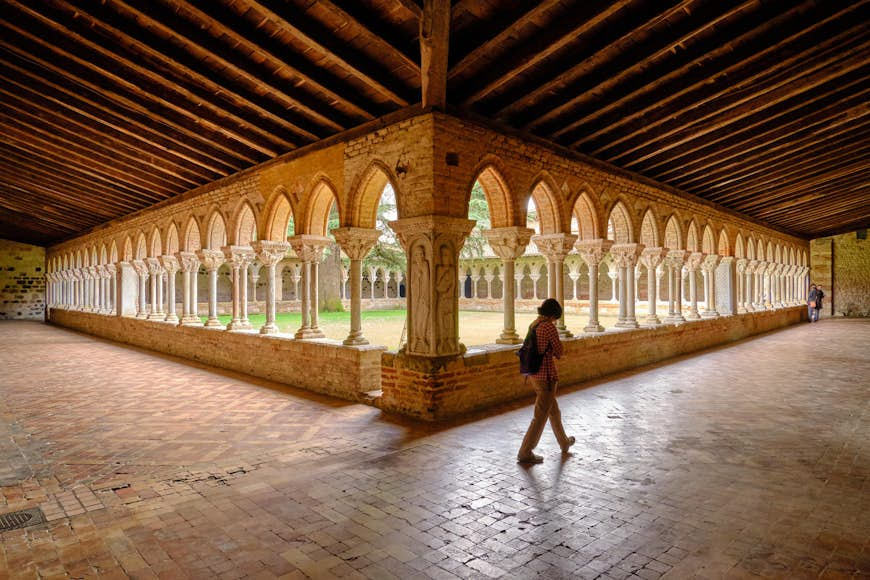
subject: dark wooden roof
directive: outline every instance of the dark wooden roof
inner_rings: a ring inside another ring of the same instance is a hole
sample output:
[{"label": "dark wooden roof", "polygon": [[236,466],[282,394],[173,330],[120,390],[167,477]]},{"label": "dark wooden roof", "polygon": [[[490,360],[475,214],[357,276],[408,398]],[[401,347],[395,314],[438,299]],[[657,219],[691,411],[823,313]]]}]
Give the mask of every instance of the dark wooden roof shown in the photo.
[{"label": "dark wooden roof", "polygon": [[[0,0],[0,131],[0,237],[46,245],[70,238],[88,229],[422,100],[419,32],[424,3],[413,0],[159,0]],[[870,127],[867,96],[870,89],[870,31],[867,1],[585,0],[457,0],[451,6],[447,82],[447,104],[530,133],[728,207],[796,235],[810,238],[870,226]]]}]

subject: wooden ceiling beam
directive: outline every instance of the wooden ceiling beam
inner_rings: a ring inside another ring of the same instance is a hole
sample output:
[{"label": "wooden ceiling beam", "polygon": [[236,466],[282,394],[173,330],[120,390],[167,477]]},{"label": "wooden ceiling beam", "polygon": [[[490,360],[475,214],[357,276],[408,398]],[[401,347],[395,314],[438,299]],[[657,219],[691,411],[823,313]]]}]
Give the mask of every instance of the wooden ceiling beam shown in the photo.
[{"label": "wooden ceiling beam", "polygon": [[[178,192],[179,188],[191,189],[199,186],[203,182],[196,175],[190,177],[177,170],[177,166],[171,165],[152,155],[150,161],[143,150],[137,150],[113,135],[102,133],[64,112],[48,109],[35,100],[23,101],[1,89],[0,94],[7,95],[9,109],[16,111],[22,115],[11,119],[12,123],[19,122],[26,125],[43,146],[86,156],[91,156],[106,167],[113,167],[117,170],[132,173],[152,186]],[[81,137],[85,137],[89,140],[83,145]]]},{"label": "wooden ceiling beam", "polygon": [[0,215],[14,214],[16,224],[32,231],[37,231],[44,234],[41,238],[50,239],[58,234],[58,229],[64,235],[74,235],[83,225],[87,228],[87,224],[83,224],[70,225],[69,221],[62,214],[58,214],[56,209],[52,208],[53,211],[39,213],[23,212],[6,206],[15,204],[10,200],[19,199],[19,190],[14,187],[9,187],[15,195],[6,196],[0,189]]},{"label": "wooden ceiling beam", "polygon": [[[631,51],[637,44],[636,38],[639,29],[631,30],[615,41],[601,48],[554,78],[530,91],[496,113],[496,117],[510,117],[546,96],[564,88],[571,83],[571,79],[581,78],[599,67],[616,53],[633,61],[631,65],[620,69],[618,73],[606,75],[606,78],[582,90],[559,105],[551,108],[542,114],[535,115],[531,121],[523,125],[524,130],[533,131],[542,125],[553,122],[560,116],[599,95],[604,94],[617,86],[627,78],[648,69],[661,59],[672,54],[688,41],[754,4],[757,0],[746,0],[710,21],[705,21],[673,40],[668,40],[660,33],[662,46],[643,58],[631,60]],[[643,26],[643,30],[652,30],[684,11],[688,11],[687,4],[678,4],[657,15]]]},{"label": "wooden ceiling beam", "polygon": [[[812,90],[826,83],[834,82],[851,73],[867,68],[869,49],[861,49],[849,57],[836,62],[816,60],[804,67],[800,75],[786,79],[748,98],[739,99],[739,103],[732,104],[723,110],[705,115],[700,119],[687,124],[681,129],[668,132],[664,135],[657,135],[655,142],[645,146],[650,152],[638,155],[642,147],[636,146],[619,152],[612,157],[608,157],[608,161],[630,169],[645,161],[669,151],[681,145],[707,136],[715,132],[728,130],[729,126],[739,121],[782,104],[792,99],[804,96]],[[662,144],[662,139],[673,136],[677,138]]]},{"label": "wooden ceiling beam", "polygon": [[[710,78],[732,78],[741,70],[754,65],[774,53],[782,45],[800,40],[804,36],[836,18],[832,17],[800,30],[782,40],[775,46],[749,53],[743,58],[736,58],[726,62],[724,67],[713,75],[707,74],[695,81],[681,85],[679,90],[673,91],[663,98],[650,98],[650,94],[662,85],[683,78],[690,73],[703,67],[705,62],[712,62],[734,56],[735,49],[753,42],[760,42],[800,14],[805,5],[801,4],[727,42],[690,60],[673,70],[660,76],[655,84],[646,85],[607,102],[590,113],[565,124],[561,129],[550,133],[551,138],[558,139],[608,113],[613,113],[633,100],[645,102],[601,129],[593,131],[585,131],[581,137],[571,140],[571,147],[579,147],[630,122],[640,122],[644,125],[655,127],[671,117],[665,114],[662,119],[650,118],[656,111],[660,111],[670,103],[700,90],[707,91],[710,84]],[[756,78],[769,73],[769,67],[764,66],[756,73],[742,80],[739,84],[727,83],[725,88],[712,94],[700,95],[693,101],[702,104],[713,101],[732,92],[752,85]],[[610,140],[619,142],[617,137]]]},{"label": "wooden ceiling beam", "polygon": [[[278,152],[272,148],[266,147],[250,139],[235,128],[240,125],[248,126],[248,121],[235,117],[232,130],[214,122],[192,110],[192,104],[200,101],[179,87],[170,87],[163,85],[164,90],[180,94],[187,104],[183,106],[159,95],[145,92],[135,83],[121,75],[103,67],[96,66],[94,62],[82,58],[59,46],[55,37],[52,42],[31,33],[27,30],[0,20],[0,24],[4,26],[48,51],[60,56],[92,73],[96,73],[102,77],[99,83],[94,83],[79,75],[74,77],[77,82],[94,91],[107,93],[124,105],[145,112],[154,117],[162,120],[179,130],[179,126],[147,105],[143,106],[109,88],[112,85],[120,87],[124,90],[188,120],[194,125],[207,129],[230,141],[240,144],[269,158],[276,156]],[[72,72],[32,54],[23,53],[61,76],[69,77]],[[3,39],[0,45],[18,54],[22,54],[21,50]],[[197,133],[189,130],[181,130],[195,140],[201,138]],[[221,146],[228,151],[235,151],[237,156],[242,156],[237,147]],[[262,160],[245,157],[250,164],[254,164]],[[81,44],[90,48],[91,42],[80,40]],[[141,69],[140,65],[130,64],[136,69]],[[217,142],[209,141],[216,147]],[[200,103],[208,107],[207,103]]]},{"label": "wooden ceiling beam", "polygon": [[316,38],[312,35],[302,30],[275,11],[274,3],[270,0],[258,0],[256,4],[256,10],[285,30],[299,40],[323,55],[325,60],[343,69],[386,98],[401,107],[409,105],[408,101],[389,87],[383,82],[375,78],[373,74],[363,71],[359,65],[352,64],[346,59],[335,52],[327,46],[328,42]]},{"label": "wooden ceiling beam", "polygon": [[64,220],[59,223],[73,224],[79,230],[85,227],[90,227],[113,218],[116,214],[97,208],[91,208],[78,202],[75,198],[55,191],[42,185],[33,185],[17,173],[10,173],[5,165],[0,165],[0,174],[3,178],[3,188],[15,189],[15,196],[2,198],[3,205],[33,215],[44,214],[56,215],[60,220]]},{"label": "wooden ceiling beam", "polygon": [[[123,11],[122,16],[138,23],[150,31],[157,30],[166,37],[174,38],[191,54],[203,60],[213,60],[242,79],[251,87],[257,87],[274,99],[279,100],[284,111],[283,115],[255,101],[260,95],[244,96],[233,90],[229,82],[216,82],[204,72],[204,68],[196,69],[183,63],[175,56],[154,48],[149,44],[89,14],[90,25],[101,29],[119,42],[127,42],[138,52],[148,57],[154,63],[164,63],[179,71],[179,77],[183,79],[190,78],[196,86],[200,86],[211,94],[220,94],[254,112],[262,118],[270,120],[275,125],[295,134],[295,138],[310,143],[325,136],[302,126],[299,120],[291,122],[286,118],[287,110],[296,110],[332,131],[338,132],[347,128],[278,87],[269,80],[251,73],[213,42],[206,46],[203,38],[194,39],[179,32],[182,27],[178,18],[172,27],[125,2],[118,2],[112,5],[116,11]],[[209,25],[218,28],[253,53],[264,53],[263,49],[249,42],[189,3],[183,7]],[[298,147],[300,143],[286,140],[282,145],[290,149]]]},{"label": "wooden ceiling beam", "polygon": [[[195,149],[169,131],[159,132],[133,116],[138,113],[110,108],[112,104],[99,102],[100,96],[90,93],[77,94],[69,87],[65,87],[33,73],[3,58],[0,53],[0,76],[5,76],[8,82],[19,90],[44,100],[49,105],[53,105],[52,112],[57,114],[58,110],[67,110],[128,138],[130,142],[143,143],[139,146],[152,157],[162,152],[165,157],[177,159],[175,165],[183,166],[203,180],[210,181],[237,171],[241,168],[238,163],[222,157],[218,151],[206,151]],[[89,99],[86,94],[91,94],[95,98]],[[126,116],[118,113],[125,112]]]},{"label": "wooden ceiling beam", "polygon": [[[614,0],[592,17],[567,30],[538,50],[510,61],[510,70],[503,73],[487,82],[483,82],[461,101],[462,106],[468,107],[509,83],[514,79],[571,44],[584,34],[632,3],[632,0]],[[683,0],[687,2],[691,0]]]}]

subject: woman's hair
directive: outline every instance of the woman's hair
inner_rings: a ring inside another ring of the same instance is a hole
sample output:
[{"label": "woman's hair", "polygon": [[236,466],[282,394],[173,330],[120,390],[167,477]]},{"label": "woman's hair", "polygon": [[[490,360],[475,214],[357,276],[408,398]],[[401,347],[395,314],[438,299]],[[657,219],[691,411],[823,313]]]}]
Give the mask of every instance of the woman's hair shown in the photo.
[{"label": "woman's hair", "polygon": [[556,299],[547,298],[538,309],[538,315],[559,318],[562,314],[562,307]]}]

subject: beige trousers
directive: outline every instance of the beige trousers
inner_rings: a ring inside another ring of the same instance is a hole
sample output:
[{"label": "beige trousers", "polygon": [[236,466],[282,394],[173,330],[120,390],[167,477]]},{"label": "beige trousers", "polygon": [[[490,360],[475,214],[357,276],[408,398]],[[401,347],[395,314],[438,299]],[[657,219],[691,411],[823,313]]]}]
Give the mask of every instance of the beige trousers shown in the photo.
[{"label": "beige trousers", "polygon": [[531,379],[537,395],[535,405],[533,418],[525,436],[518,454],[518,458],[527,458],[531,456],[534,449],[538,444],[548,418],[554,434],[562,450],[566,449],[568,445],[568,438],[565,433],[562,423],[560,410],[556,398],[558,381],[547,381]]}]

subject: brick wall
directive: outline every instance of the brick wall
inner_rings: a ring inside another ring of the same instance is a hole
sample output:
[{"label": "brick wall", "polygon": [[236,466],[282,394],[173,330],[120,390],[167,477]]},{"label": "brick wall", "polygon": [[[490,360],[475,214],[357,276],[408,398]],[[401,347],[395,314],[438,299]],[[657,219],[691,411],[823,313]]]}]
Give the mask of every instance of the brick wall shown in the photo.
[{"label": "brick wall", "polygon": [[823,316],[870,316],[870,246],[868,240],[858,239],[856,231],[841,235],[813,240],[811,244],[811,278],[813,283],[821,284],[826,295],[822,312]]},{"label": "brick wall", "polygon": [[43,319],[45,306],[45,248],[4,240],[0,240],[0,319]]}]

